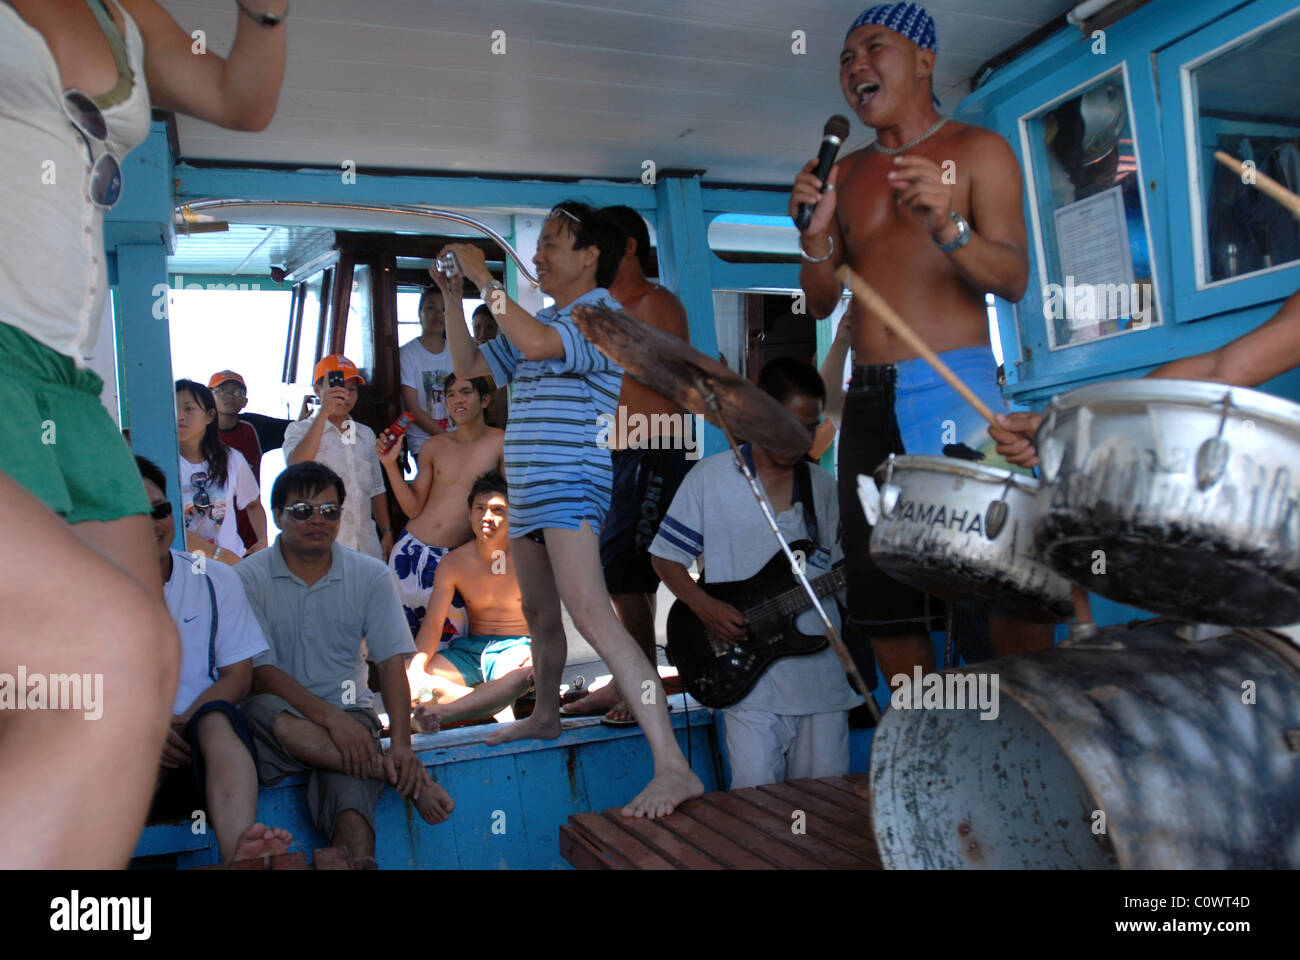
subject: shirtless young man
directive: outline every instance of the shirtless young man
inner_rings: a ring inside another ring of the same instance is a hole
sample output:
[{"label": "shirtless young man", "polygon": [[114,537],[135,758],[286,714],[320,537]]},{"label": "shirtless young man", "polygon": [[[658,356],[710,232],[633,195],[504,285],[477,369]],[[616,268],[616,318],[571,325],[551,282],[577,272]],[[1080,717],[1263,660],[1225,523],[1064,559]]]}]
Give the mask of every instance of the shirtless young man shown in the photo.
[{"label": "shirtless young man", "polygon": [[[601,416],[615,412],[622,371],[584,338],[570,315],[575,304],[612,300],[604,285],[613,281],[622,249],[615,229],[588,205],[567,201],[554,208],[544,223],[534,258],[542,291],[555,301],[534,316],[512,301],[487,269],[481,249],[464,243],[451,245],[463,272],[451,278],[435,276],[446,294],[449,340],[458,377],[492,373],[500,383],[514,383],[506,446],[514,559],[531,634],[538,699],[531,717],[495,731],[486,742],[559,736],[559,689],[567,643],[561,615],[561,599],[579,630],[608,666],[619,688],[633,693],[629,706],[645,734],[654,757],[654,778],[622,811],[625,816],[667,816],[683,801],[703,792],[703,784],[690,768],[675,740],[659,675],[615,616],[601,572],[598,535],[608,510],[612,475],[608,452],[597,445]],[[503,336],[480,347],[471,340],[463,319],[462,278],[473,282],[497,315]]]},{"label": "shirtless young man", "polygon": [[[400,444],[385,452],[389,437],[387,430],[377,438],[376,449],[400,506],[410,519],[390,555],[389,564],[413,636],[420,633],[438,564],[449,551],[474,537],[463,503],[475,479],[487,471],[502,469],[504,430],[485,426],[483,415],[488,399],[487,384],[480,379],[459,378],[450,373],[444,384],[446,405],[456,430],[439,433],[424,442],[417,460],[418,472],[413,485],[405,483],[399,463]],[[450,609],[450,632],[440,622],[437,636],[450,639],[467,631],[463,603]]]},{"label": "shirtless young man", "polygon": [[[840,58],[840,86],[858,119],[877,133],[876,143],[838,161],[822,191],[812,160],[796,178],[789,209],[793,217],[800,202],[817,205],[809,227],[800,235],[804,259],[800,280],[813,317],[826,317],[838,304],[842,288],[834,273],[843,262],[864,278],[992,409],[1005,409],[989,344],[985,292],[1016,302],[1023,296],[1028,278],[1027,237],[1022,211],[1022,179],[1014,153],[1002,137],[982,128],[941,118],[934,109],[932,82],[937,46],[933,20],[917,3],[890,3],[869,8],[850,26]],[[849,578],[850,628],[869,635],[885,678],[934,665],[925,596],[887,577],[869,560],[869,530],[856,493],[856,476],[871,473],[890,452],[939,455],[948,444],[993,448],[980,417],[876,318],[855,302],[851,313],[853,348],[858,361],[844,407],[839,469],[839,495]],[[1036,626],[1022,647],[1047,646],[1051,634]],[[995,634],[998,653],[1010,653],[1015,645]]]},{"label": "shirtless young man", "polygon": [[[417,651],[407,670],[413,700],[426,690],[432,694],[432,702],[418,705],[414,713],[421,732],[435,733],[442,724],[469,718],[495,715],[501,721],[515,720],[510,706],[526,692],[533,677],[529,631],[522,609],[522,600],[510,550],[508,489],[504,476],[494,470],[478,478],[470,490],[468,515],[474,528],[474,540],[453,550],[439,565],[424,627],[416,639]],[[456,591],[466,598],[470,636],[456,639],[440,654],[437,649],[439,637],[431,626],[444,616]]]},{"label": "shirtless young man", "polygon": [[[634,445],[616,432],[611,434],[610,445],[614,477],[610,511],[599,539],[606,586],[622,623],[652,664],[657,662],[655,642],[655,595],[660,581],[648,553],[661,519],[692,463],[687,457],[687,429],[680,407],[632,377],[624,375],[618,405],[626,410],[628,423],[647,423],[646,437]],[[609,292],[630,316],[689,342],[688,319],[682,303],[671,291],[647,280],[650,252],[649,234],[641,215],[625,206],[614,206],[601,211],[623,234],[623,254]],[[624,725],[636,723],[613,681],[562,711],[564,716],[585,716],[604,712],[606,722]]]}]

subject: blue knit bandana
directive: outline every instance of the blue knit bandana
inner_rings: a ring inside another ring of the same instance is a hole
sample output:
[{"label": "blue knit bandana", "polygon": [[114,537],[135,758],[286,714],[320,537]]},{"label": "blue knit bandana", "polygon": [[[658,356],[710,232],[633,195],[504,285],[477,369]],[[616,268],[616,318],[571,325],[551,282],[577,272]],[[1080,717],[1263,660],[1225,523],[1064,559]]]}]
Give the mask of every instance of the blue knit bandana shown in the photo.
[{"label": "blue knit bandana", "polygon": [[938,52],[937,35],[934,20],[924,7],[914,2],[898,2],[877,5],[862,11],[846,33],[846,37],[859,27],[866,25],[878,25],[894,31],[913,42],[922,49]]}]

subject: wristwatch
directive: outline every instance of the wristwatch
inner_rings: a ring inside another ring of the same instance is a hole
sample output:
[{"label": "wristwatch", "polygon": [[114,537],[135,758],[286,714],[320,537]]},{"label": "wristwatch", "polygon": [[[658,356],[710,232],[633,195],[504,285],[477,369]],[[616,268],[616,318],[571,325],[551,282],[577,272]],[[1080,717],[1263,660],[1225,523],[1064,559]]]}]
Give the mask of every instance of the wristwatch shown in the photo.
[{"label": "wristwatch", "polygon": [[480,287],[480,297],[485,303],[489,303],[490,310],[490,297],[493,292],[500,291],[504,296],[505,292],[505,285],[500,281],[492,278]]},{"label": "wristwatch", "polygon": [[944,244],[935,239],[936,244],[944,254],[950,253],[966,245],[970,241],[972,232],[969,224],[957,211],[952,211],[950,215],[952,222],[956,224],[958,229],[957,235],[951,242]]},{"label": "wristwatch", "polygon": [[287,3],[283,14],[278,16],[265,12],[259,13],[250,9],[240,0],[236,0],[236,4],[241,12],[250,19],[261,26],[270,28],[280,25],[287,18],[288,10]]}]

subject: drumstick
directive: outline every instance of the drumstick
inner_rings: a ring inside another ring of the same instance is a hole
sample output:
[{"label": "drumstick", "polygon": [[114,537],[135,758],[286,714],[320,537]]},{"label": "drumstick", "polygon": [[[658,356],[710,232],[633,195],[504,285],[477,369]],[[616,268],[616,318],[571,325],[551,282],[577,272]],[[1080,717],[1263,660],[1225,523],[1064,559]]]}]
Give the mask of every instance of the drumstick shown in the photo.
[{"label": "drumstick", "polygon": [[993,426],[998,426],[993,413],[947,365],[938,355],[925,344],[896,312],[864,280],[845,265],[836,270],[837,279],[851,287],[854,297],[879,317],[889,329],[903,340],[943,378]]},{"label": "drumstick", "polygon": [[[1290,210],[1293,215],[1300,217],[1300,197],[1273,179],[1256,170],[1249,170],[1250,179],[1242,181],[1249,183]],[[1238,175],[1245,177],[1247,170],[1243,163],[1223,151],[1215,151],[1214,158]]]}]

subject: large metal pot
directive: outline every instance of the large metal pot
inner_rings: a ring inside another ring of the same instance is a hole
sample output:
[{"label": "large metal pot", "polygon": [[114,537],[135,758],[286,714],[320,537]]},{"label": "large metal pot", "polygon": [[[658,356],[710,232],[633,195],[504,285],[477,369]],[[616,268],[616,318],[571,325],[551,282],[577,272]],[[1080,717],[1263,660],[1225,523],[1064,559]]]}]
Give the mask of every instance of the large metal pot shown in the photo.
[{"label": "large metal pot", "polygon": [[1109,628],[1083,642],[936,674],[932,682],[980,673],[998,678],[997,718],[982,720],[977,709],[889,709],[876,731],[871,754],[872,815],[882,862],[890,868],[1300,868],[1300,653],[1279,635],[1263,630],[1222,630],[1212,639],[1184,640],[1195,628],[1164,621]]},{"label": "large metal pot", "polygon": [[1051,401],[1037,435],[1043,484],[1034,520],[1034,543],[1041,558],[1063,575],[1106,597],[1166,615],[1201,622],[1249,626],[1278,626],[1300,619],[1300,405],[1256,391],[1202,382],[1142,379],[1102,383],[1075,390]]},{"label": "large metal pot", "polygon": [[921,590],[951,600],[982,598],[996,611],[1014,614],[1024,619],[1051,622],[1066,619],[1072,610],[1069,583],[1036,558],[1032,547],[1030,525],[1039,483],[1031,477],[948,457],[891,455],[876,471],[875,478],[880,490],[880,516],[872,531],[870,550],[873,560],[887,574]]}]

